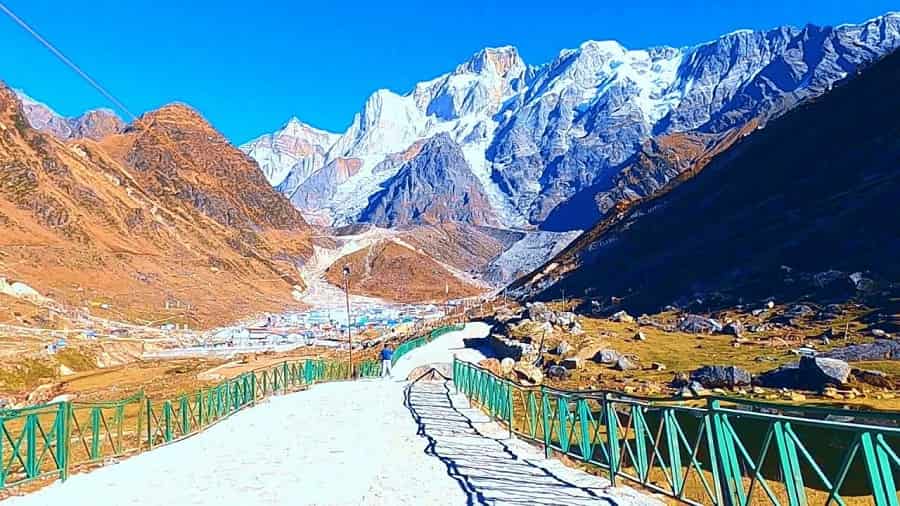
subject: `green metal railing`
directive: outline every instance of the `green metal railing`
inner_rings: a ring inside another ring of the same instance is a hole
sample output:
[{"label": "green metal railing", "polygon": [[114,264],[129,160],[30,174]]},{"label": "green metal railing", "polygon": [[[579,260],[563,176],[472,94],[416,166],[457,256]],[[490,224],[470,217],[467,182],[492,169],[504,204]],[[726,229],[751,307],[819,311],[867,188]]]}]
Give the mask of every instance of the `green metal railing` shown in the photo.
[{"label": "green metal railing", "polygon": [[[0,410],[0,490],[39,479],[58,478],[65,480],[72,468],[135,454],[188,437],[231,415],[268,397],[320,382],[337,381],[381,376],[381,365],[379,361],[367,360],[354,364],[354,375],[350,374],[348,363],[344,361],[305,359],[247,372],[197,392],[163,400],[150,399],[142,392],[118,401],[88,403],[67,401],[12,410]],[[464,327],[458,325],[441,328],[400,345],[394,355],[396,359],[446,333]]]},{"label": "green metal railing", "polygon": [[431,342],[435,339],[447,333],[464,329],[466,324],[457,324],[453,325],[445,326],[436,329],[423,336],[407,341],[398,346],[394,352],[392,358],[392,364],[395,364],[398,360],[411,351],[427,344]]},{"label": "green metal railing", "polygon": [[[151,400],[142,392],[118,401],[87,403],[68,401],[13,410],[0,410],[0,490],[39,479],[58,478],[65,480],[73,467],[135,454],[194,435],[215,423],[265,398],[319,382],[346,380],[351,379],[347,362],[316,359],[305,359],[247,372],[197,392],[163,400]],[[356,377],[372,377],[380,374],[380,364],[374,361],[365,361],[355,365]]]},{"label": "green metal railing", "polygon": [[878,506],[898,506],[897,478],[900,471],[900,413],[871,412],[799,407],[718,397],[701,398],[699,406],[680,399],[654,399],[631,396],[609,391],[568,391],[549,388],[521,386],[470,363],[455,360],[453,366],[455,388],[493,418],[507,425],[510,432],[543,445],[548,455],[554,450],[606,471],[613,485],[621,477],[691,504],[740,505],[874,504]]}]

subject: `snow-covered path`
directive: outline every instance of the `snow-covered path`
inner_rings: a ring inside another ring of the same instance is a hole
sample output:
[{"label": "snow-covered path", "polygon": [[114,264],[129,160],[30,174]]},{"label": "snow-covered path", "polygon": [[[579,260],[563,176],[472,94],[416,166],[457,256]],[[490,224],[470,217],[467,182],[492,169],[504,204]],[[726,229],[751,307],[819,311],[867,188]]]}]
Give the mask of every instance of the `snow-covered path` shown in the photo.
[{"label": "snow-covered path", "polygon": [[[315,385],[307,391],[276,397],[244,411],[191,438],[55,484],[31,494],[3,502],[11,506],[32,506],[67,503],[99,506],[160,504],[225,506],[320,505],[609,504],[633,505],[657,503],[651,498],[625,488],[610,489],[606,481],[544,458],[539,450],[522,442],[508,439],[507,434],[478,411],[468,408],[464,397],[452,394],[451,383],[368,380]],[[458,349],[464,338],[482,335],[486,328],[469,325],[464,331],[448,334],[399,360],[397,365],[410,369],[434,361],[449,362],[454,352],[476,359],[478,352]]]}]

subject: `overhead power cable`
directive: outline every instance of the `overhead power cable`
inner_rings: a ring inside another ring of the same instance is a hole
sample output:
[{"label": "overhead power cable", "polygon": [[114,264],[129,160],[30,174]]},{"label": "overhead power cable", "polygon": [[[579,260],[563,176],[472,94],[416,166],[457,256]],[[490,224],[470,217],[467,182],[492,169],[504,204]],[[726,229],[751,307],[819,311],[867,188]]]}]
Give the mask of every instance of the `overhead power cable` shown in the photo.
[{"label": "overhead power cable", "polygon": [[112,103],[129,117],[132,121],[137,119],[137,116],[130,111],[125,105],[108,91],[77,65],[21,18],[17,15],[0,0],[0,9],[27,32],[37,40],[66,65],[73,70]]}]

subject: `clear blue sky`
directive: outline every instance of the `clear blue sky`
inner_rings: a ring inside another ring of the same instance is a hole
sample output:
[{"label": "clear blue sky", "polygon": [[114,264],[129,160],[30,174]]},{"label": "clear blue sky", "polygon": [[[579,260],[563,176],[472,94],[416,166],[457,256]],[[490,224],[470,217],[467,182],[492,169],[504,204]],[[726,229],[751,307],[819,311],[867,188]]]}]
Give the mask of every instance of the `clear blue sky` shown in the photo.
[{"label": "clear blue sky", "polygon": [[[737,2],[713,0],[555,1],[495,3],[489,0],[461,0],[454,2],[345,0],[341,2],[194,0],[94,0],[83,2],[56,0],[2,0],[138,114],[172,101],[184,101],[195,107],[234,142],[241,143],[278,127],[293,115],[321,128],[342,132],[370,93],[381,87],[405,93],[414,83],[448,71],[483,46],[516,45],[528,64],[549,62],[562,48],[575,47],[586,39],[614,39],[632,48],[662,45],[683,46],[705,41],[739,28],[769,28],[784,24],[835,24],[863,21],[899,7],[895,0],[756,0]],[[69,116],[109,103],[5,16],[0,13],[0,78]]]}]

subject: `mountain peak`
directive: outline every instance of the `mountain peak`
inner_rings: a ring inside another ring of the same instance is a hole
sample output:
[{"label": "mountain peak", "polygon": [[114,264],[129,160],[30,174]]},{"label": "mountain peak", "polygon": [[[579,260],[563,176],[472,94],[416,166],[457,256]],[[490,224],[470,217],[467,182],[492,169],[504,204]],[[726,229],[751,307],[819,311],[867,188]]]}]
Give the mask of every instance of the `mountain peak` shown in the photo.
[{"label": "mountain peak", "polygon": [[487,72],[495,74],[501,77],[505,77],[510,74],[525,68],[525,63],[521,58],[516,47],[512,46],[500,46],[502,47],[484,48],[477,52],[466,62],[457,67],[457,73],[469,72],[470,73],[483,73]]}]

